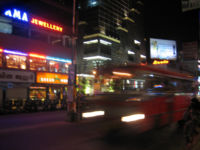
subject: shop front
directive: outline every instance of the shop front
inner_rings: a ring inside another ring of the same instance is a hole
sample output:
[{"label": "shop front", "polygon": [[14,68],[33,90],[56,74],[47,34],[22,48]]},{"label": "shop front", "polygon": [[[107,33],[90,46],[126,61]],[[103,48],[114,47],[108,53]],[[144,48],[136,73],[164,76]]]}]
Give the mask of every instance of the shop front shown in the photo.
[{"label": "shop front", "polygon": [[66,106],[67,89],[68,79],[68,75],[66,74],[54,73],[40,72],[36,72],[36,83],[29,88],[29,99],[33,101],[39,101],[38,103],[43,106],[43,109],[58,109],[65,108]]},{"label": "shop front", "polygon": [[[23,106],[27,99],[28,95],[28,90],[30,85],[35,83],[35,73],[33,72],[28,71],[24,71],[5,69],[1,69],[0,72],[0,83],[1,81],[0,88],[0,108],[8,109],[22,109]],[[10,107],[12,108],[9,108]]]}]

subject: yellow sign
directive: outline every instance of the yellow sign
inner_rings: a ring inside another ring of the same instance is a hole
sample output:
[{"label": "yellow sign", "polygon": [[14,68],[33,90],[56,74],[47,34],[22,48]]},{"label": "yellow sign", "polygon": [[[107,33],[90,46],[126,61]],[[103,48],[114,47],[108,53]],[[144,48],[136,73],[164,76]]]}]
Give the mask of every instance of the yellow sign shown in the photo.
[{"label": "yellow sign", "polygon": [[39,83],[54,84],[68,84],[68,75],[64,74],[53,73],[37,72],[36,82]]},{"label": "yellow sign", "polygon": [[169,64],[169,61],[168,60],[164,60],[158,61],[159,60],[154,60],[153,63],[154,65],[163,64]]}]

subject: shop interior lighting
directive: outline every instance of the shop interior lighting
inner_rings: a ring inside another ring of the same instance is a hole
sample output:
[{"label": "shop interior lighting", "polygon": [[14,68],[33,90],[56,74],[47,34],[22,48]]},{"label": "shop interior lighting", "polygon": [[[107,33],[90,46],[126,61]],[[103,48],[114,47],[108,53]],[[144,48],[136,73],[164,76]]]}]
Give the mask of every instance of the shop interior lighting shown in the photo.
[{"label": "shop interior lighting", "polygon": [[93,44],[98,43],[98,40],[96,39],[92,40],[82,42],[85,44]]},{"label": "shop interior lighting", "polygon": [[97,73],[96,69],[95,71],[94,69],[92,72],[93,75],[96,75]]},{"label": "shop interior lighting", "polygon": [[140,41],[136,40],[134,40],[134,43],[138,45],[142,44],[141,43]]},{"label": "shop interior lighting", "polygon": [[113,71],[112,73],[115,75],[125,76],[129,76],[128,77],[132,76],[132,74],[123,72],[119,72]]},{"label": "shop interior lighting", "polygon": [[50,65],[55,65],[55,62],[51,62],[53,61],[49,62]]},{"label": "shop interior lighting", "polygon": [[146,56],[141,54],[140,57],[146,59]]},{"label": "shop interior lighting", "polygon": [[111,58],[100,56],[92,56],[88,57],[84,57],[83,59],[88,60],[97,60],[95,59],[104,60],[111,60]]},{"label": "shop interior lighting", "polygon": [[47,61],[48,60],[59,61],[60,62],[71,63],[71,60],[69,59],[63,59],[54,57],[46,56]]},{"label": "shop interior lighting", "polygon": [[128,50],[128,54],[130,55],[134,55],[135,53],[132,51]]},{"label": "shop interior lighting", "polygon": [[111,45],[113,43],[100,39],[100,43],[106,45]]},{"label": "shop interior lighting", "polygon": [[30,89],[46,89],[46,87],[30,87]]},{"label": "shop interior lighting", "polygon": [[121,121],[124,122],[130,122],[140,120],[145,119],[145,115],[143,114],[135,114],[133,115],[125,116],[121,118]]},{"label": "shop interior lighting", "polygon": [[26,65],[22,64],[21,66],[22,67],[20,68],[25,70],[26,69]]},{"label": "shop interior lighting", "polygon": [[149,74],[150,77],[154,77],[154,74]]},{"label": "shop interior lighting", "polygon": [[82,77],[89,77],[94,78],[94,75],[88,74],[77,74],[77,76]]},{"label": "shop interior lighting", "polygon": [[4,49],[4,53],[18,55],[27,56],[27,54],[25,53],[20,52],[16,51],[12,51]]},{"label": "shop interior lighting", "polygon": [[36,54],[32,53],[30,53],[29,56],[32,57],[43,59],[46,59],[46,56]]}]

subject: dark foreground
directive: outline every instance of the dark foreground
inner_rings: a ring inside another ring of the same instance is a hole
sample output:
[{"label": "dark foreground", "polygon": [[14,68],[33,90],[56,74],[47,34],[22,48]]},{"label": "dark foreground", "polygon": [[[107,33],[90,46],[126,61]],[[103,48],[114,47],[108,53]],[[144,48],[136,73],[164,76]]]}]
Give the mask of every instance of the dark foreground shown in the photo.
[{"label": "dark foreground", "polygon": [[[138,135],[137,136],[130,133],[116,136],[109,138],[102,133],[98,132],[97,128],[101,128],[96,124],[74,123],[65,122],[66,114],[65,110],[59,112],[43,112],[39,113],[10,115],[0,116],[0,150],[161,150],[182,150],[186,149],[184,139],[181,131],[177,130],[176,125],[172,125],[164,128],[151,131]],[[197,144],[192,150],[200,150],[200,144]]]}]

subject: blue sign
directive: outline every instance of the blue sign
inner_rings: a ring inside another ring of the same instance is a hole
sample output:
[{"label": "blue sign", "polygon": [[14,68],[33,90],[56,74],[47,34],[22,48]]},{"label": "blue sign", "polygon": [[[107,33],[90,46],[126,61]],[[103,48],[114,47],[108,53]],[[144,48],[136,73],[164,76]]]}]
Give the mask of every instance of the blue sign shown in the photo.
[{"label": "blue sign", "polygon": [[19,10],[15,9],[11,10],[12,9],[9,9],[4,11],[4,15],[10,17],[21,21],[28,22],[28,16],[26,12],[23,12]]}]

